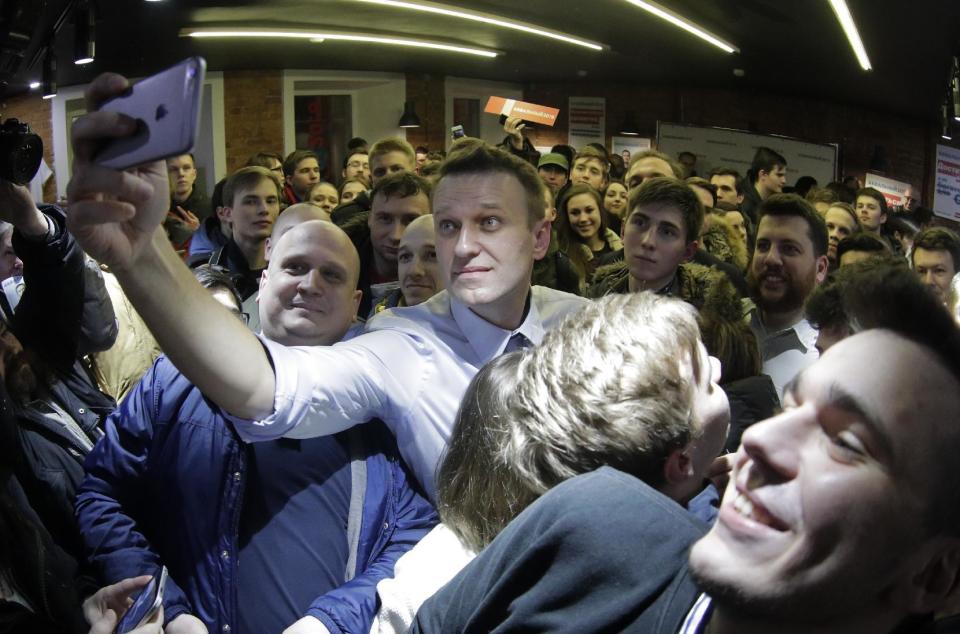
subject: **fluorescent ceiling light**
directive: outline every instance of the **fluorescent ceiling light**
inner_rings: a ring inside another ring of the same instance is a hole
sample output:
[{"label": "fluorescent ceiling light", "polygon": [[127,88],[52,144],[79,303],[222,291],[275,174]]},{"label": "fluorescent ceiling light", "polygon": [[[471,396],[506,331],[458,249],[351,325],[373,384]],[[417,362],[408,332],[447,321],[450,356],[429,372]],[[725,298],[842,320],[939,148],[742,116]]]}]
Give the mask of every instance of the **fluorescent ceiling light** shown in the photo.
[{"label": "fluorescent ceiling light", "polygon": [[41,83],[37,81],[32,81],[34,82],[30,82],[29,87],[31,90],[35,90],[41,87]]},{"label": "fluorescent ceiling light", "polygon": [[492,15],[443,5],[429,2],[410,2],[399,0],[357,0],[359,1],[400,8],[415,10],[483,23],[524,32],[535,35],[554,39],[598,51],[605,50],[606,46],[559,32],[520,22],[508,20]]},{"label": "fluorescent ceiling light", "polygon": [[331,40],[373,43],[439,50],[473,55],[490,58],[495,58],[500,54],[495,51],[462,46],[433,41],[355,33],[320,32],[294,29],[275,30],[236,28],[193,28],[191,29],[182,29],[180,35],[184,37],[205,38],[274,38],[305,39],[315,43]]},{"label": "fluorescent ceiling light", "polygon": [[740,53],[739,48],[665,7],[654,2],[643,0],[626,0],[630,3],[702,39],[728,53]]},{"label": "fluorescent ceiling light", "polygon": [[862,69],[866,71],[872,70],[871,64],[857,28],[845,0],[829,0],[831,6],[844,31]]}]

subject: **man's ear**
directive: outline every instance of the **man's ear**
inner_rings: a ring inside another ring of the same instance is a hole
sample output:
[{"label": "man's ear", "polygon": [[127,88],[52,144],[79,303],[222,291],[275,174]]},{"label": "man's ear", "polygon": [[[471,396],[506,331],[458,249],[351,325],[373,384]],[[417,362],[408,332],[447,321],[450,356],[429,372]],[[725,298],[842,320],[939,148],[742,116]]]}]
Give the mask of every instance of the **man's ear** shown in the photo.
[{"label": "man's ear", "polygon": [[232,207],[223,206],[217,208],[216,213],[218,218],[222,221],[231,222],[232,220]]},{"label": "man's ear", "polygon": [[665,482],[669,485],[674,485],[683,483],[693,476],[693,463],[686,451],[686,448],[673,450],[668,456],[664,464],[664,476]]},{"label": "man's ear", "polygon": [[816,284],[822,284],[827,276],[829,269],[829,261],[828,256],[824,255],[817,258],[816,265]]},{"label": "man's ear", "polygon": [[687,244],[684,250],[683,257],[683,261],[686,262],[692,260],[697,251],[699,247],[699,240],[694,240]]},{"label": "man's ear", "polygon": [[545,256],[549,248],[551,237],[551,228],[552,224],[549,219],[545,218],[537,221],[533,227],[534,247],[533,255],[535,260],[540,260]]},{"label": "man's ear", "polygon": [[353,313],[356,314],[359,308],[361,302],[362,296],[362,291],[358,289],[354,293],[352,297],[352,302],[353,300],[354,306]]},{"label": "man's ear", "polygon": [[[262,291],[267,282],[268,278],[268,274],[269,266],[264,268],[261,274],[259,281],[258,287],[260,291]],[[268,245],[269,243],[269,237],[268,239]]]},{"label": "man's ear", "polygon": [[935,612],[944,612],[951,614],[960,611],[960,539],[951,537],[935,537],[924,544],[914,556],[908,557],[904,565],[905,574],[891,587],[889,600],[897,606],[910,614],[927,614]]}]

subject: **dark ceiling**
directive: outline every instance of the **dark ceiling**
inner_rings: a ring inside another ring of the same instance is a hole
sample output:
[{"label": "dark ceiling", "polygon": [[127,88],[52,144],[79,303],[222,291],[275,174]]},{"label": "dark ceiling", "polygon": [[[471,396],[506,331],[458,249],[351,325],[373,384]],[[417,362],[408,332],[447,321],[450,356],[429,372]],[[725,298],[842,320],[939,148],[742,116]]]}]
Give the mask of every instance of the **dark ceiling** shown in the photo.
[{"label": "dark ceiling", "polygon": [[[875,70],[862,72],[826,0],[660,0],[663,4],[695,21],[741,48],[739,54],[726,54],[622,0],[445,0],[448,4],[531,23],[608,45],[610,50],[598,52],[518,32],[452,18],[349,0],[178,1],[99,0],[96,62],[76,68],[71,61],[73,24],[67,17],[55,40],[60,86],[86,82],[105,69],[132,75],[145,75],[195,53],[206,56],[210,70],[287,68],[361,70],[439,74],[517,82],[600,81],[756,89],[777,94],[795,94],[860,105],[934,120],[944,97],[952,55],[960,51],[960,0],[848,0]],[[6,50],[0,70],[10,95],[24,92],[29,81],[39,79],[41,68],[38,54],[60,14],[76,0],[2,0],[0,31]],[[443,52],[344,42],[237,40],[191,40],[177,35],[186,26],[296,27],[392,34],[491,48],[504,53],[494,60]],[[21,32],[33,26],[28,44],[9,35],[19,18]],[[10,55],[11,45],[23,48],[20,64]],[[734,77],[734,69],[744,69],[744,77]]]}]

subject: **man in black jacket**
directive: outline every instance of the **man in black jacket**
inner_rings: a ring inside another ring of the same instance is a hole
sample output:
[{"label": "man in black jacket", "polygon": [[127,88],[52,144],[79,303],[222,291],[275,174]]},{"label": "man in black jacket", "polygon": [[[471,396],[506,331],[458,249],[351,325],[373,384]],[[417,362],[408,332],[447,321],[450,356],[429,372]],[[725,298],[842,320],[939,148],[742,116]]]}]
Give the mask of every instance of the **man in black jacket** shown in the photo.
[{"label": "man in black jacket", "polygon": [[115,406],[113,400],[99,392],[78,359],[86,354],[110,348],[117,333],[113,309],[96,265],[86,264],[83,252],[65,228],[65,215],[57,207],[35,205],[27,189],[0,182],[0,218],[14,225],[13,248],[24,262],[25,291],[15,306],[5,306],[0,329],[0,371],[16,421],[20,452],[13,470],[28,499],[55,542],[71,554],[80,552],[80,539],[73,516],[74,493],[83,477],[83,460],[101,434],[99,423]]}]

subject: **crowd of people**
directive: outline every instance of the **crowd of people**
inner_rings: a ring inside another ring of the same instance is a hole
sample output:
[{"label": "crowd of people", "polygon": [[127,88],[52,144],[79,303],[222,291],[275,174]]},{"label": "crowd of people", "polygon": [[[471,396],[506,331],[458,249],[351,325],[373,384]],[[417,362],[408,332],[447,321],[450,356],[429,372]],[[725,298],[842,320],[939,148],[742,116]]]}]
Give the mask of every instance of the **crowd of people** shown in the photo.
[{"label": "crowd of people", "polygon": [[696,155],[643,151],[625,160],[600,145],[534,150],[519,119],[507,118],[499,146],[464,137],[442,153],[395,138],[351,140],[336,183],[323,180],[320,156],[304,149],[284,157],[265,148],[205,195],[191,154],[119,172],[98,165],[93,156],[105,139],[132,134],[136,124],[96,106],[128,88],[125,78],[107,74],[90,84],[88,113],[73,125],[74,168],[66,209],[34,202],[24,188],[0,182],[0,277],[14,279],[0,294],[0,448],[7,453],[0,476],[0,632],[109,632],[160,569],[167,571],[161,608],[133,631],[139,633],[619,631],[695,634],[745,632],[951,632],[960,627],[960,498],[952,458],[960,449],[960,351],[956,287],[960,240],[910,197],[903,209],[890,209],[882,193],[848,179],[820,186],[808,176],[787,188],[785,157],[760,147],[747,175],[724,166],[696,175]]}]

